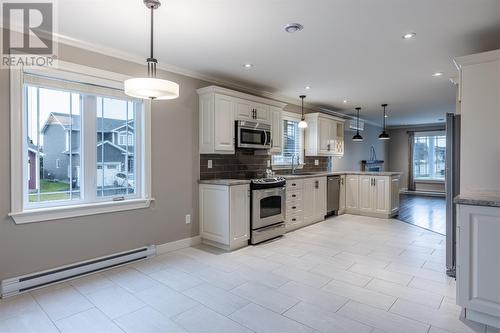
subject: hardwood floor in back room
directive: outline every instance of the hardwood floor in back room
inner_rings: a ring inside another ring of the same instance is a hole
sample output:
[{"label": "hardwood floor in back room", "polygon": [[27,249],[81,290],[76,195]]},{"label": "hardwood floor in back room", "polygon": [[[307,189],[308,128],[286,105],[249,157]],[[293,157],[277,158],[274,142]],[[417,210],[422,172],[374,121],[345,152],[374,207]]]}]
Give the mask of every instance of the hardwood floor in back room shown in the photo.
[{"label": "hardwood floor in back room", "polygon": [[445,235],[446,233],[446,200],[442,197],[407,195],[402,194],[400,197],[400,210],[397,219],[407,223],[413,224],[432,231]]}]

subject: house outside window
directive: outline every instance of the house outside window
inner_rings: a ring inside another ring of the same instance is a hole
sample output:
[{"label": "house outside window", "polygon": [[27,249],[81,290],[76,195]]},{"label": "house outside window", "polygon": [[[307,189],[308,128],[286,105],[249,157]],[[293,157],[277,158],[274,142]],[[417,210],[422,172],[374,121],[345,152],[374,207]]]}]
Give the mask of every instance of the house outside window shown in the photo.
[{"label": "house outside window", "polygon": [[[148,127],[150,102],[131,98],[123,93],[123,79],[108,82],[108,77],[119,74],[102,71],[103,77],[96,82],[95,76],[87,77],[85,73],[94,71],[96,75],[101,74],[101,70],[83,69],[81,73],[75,74],[75,70],[83,66],[62,63],[62,67],[68,66],[72,70],[67,73],[60,69],[23,69],[13,75],[11,82],[11,95],[14,105],[18,104],[23,117],[14,117],[13,126],[17,123],[20,132],[12,131],[13,140],[20,141],[12,151],[12,162],[27,165],[27,169],[16,175],[12,186],[13,198],[17,195],[18,200],[12,200],[12,216],[21,223],[36,221],[36,217],[30,212],[40,208],[55,209],[74,206],[74,211],[65,209],[72,216],[88,215],[93,212],[85,206],[99,204],[96,213],[116,209],[101,204],[108,202],[115,205],[117,210],[149,207],[149,150],[145,149],[150,137],[144,130]],[[121,203],[116,204],[118,197]],[[55,77],[51,77],[52,70]]]},{"label": "house outside window", "polygon": [[444,181],[445,173],[446,138],[445,134],[442,130],[437,132],[423,132],[415,133],[413,148],[413,163],[414,177],[415,181]]},{"label": "house outside window", "polygon": [[303,167],[304,159],[304,131],[297,126],[300,121],[299,115],[295,116],[294,114],[284,114],[282,123],[283,127],[283,147],[282,154],[272,156],[272,162],[273,168],[279,169],[280,168],[292,168],[292,163],[296,166],[299,162],[299,168]]}]

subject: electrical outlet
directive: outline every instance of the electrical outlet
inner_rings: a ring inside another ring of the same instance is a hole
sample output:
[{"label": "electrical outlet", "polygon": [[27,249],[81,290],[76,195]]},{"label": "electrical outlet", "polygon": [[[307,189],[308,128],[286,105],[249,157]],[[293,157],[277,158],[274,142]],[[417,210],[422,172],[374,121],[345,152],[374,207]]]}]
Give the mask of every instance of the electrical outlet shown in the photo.
[{"label": "electrical outlet", "polygon": [[209,169],[213,168],[212,167],[212,160],[208,160],[207,167]]},{"label": "electrical outlet", "polygon": [[267,167],[270,168],[271,166],[271,161],[269,160],[267,160]]},{"label": "electrical outlet", "polygon": [[190,214],[186,214],[185,217],[185,222],[186,224],[190,224],[191,222],[191,216]]},{"label": "electrical outlet", "polygon": [[319,160],[317,159],[314,160],[314,165],[317,166],[319,165]]}]

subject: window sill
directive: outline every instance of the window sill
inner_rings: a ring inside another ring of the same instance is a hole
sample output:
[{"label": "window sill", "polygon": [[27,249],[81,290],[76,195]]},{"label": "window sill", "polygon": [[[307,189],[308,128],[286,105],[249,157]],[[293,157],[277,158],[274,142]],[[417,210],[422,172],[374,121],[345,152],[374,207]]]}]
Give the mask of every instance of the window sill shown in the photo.
[{"label": "window sill", "polygon": [[445,181],[444,180],[434,179],[414,179],[414,182],[417,183],[426,183],[433,184],[435,183],[440,184],[444,184]]},{"label": "window sill", "polygon": [[16,224],[21,224],[68,218],[100,214],[122,211],[147,208],[149,207],[154,198],[149,198],[147,199],[135,199],[112,202],[104,202],[66,206],[62,207],[56,207],[26,210],[21,212],[10,213],[9,216],[11,216]]}]

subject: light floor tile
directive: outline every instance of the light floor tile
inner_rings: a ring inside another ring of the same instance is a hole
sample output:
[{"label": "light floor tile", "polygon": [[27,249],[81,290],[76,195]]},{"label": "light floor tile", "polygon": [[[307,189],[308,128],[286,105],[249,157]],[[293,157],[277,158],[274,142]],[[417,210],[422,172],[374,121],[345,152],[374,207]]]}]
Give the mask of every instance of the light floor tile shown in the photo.
[{"label": "light floor tile", "polygon": [[177,333],[189,333],[177,324],[167,318],[157,311],[149,307],[145,307],[134,312],[127,314],[115,319],[115,322],[127,333],[151,332],[152,333],[160,332]]},{"label": "light floor tile", "polygon": [[88,333],[95,332],[118,333],[123,333],[123,331],[112,321],[96,308],[91,308],[91,309],[84,311],[63,319],[56,321],[55,324],[61,333]]},{"label": "light floor tile", "polygon": [[451,285],[444,281],[438,282],[430,280],[417,277],[414,277],[408,286],[414,288],[427,291],[436,294],[445,296],[451,298],[456,298],[456,290],[454,285]]},{"label": "light floor tile", "polygon": [[114,319],[123,315],[137,310],[145,306],[143,302],[121,287],[116,286],[104,289],[88,294],[87,296],[93,304],[109,317]]},{"label": "light floor tile", "polygon": [[387,270],[407,274],[437,282],[449,283],[451,278],[448,277],[444,272],[442,273],[426,269],[421,268],[417,268],[410,266],[402,264],[396,263],[392,263],[386,267]]},{"label": "light floor tile", "polygon": [[256,332],[263,333],[283,333],[306,332],[312,332],[313,329],[295,321],[275,313],[256,304],[250,304],[245,307],[232,314],[230,318]]},{"label": "light floor tile", "polygon": [[59,331],[50,319],[40,310],[37,311],[27,312],[21,315],[13,317],[0,321],[0,332],[5,333],[58,333]]},{"label": "light floor tile", "polygon": [[392,296],[381,294],[380,293],[363,288],[351,285],[340,281],[333,280],[323,288],[324,290],[344,297],[349,298],[358,302],[369,305],[386,310],[388,310],[396,300],[396,298]]},{"label": "light floor tile", "polygon": [[191,333],[220,333],[224,332],[239,333],[250,333],[252,331],[238,323],[204,306],[201,305],[180,314],[173,318],[174,322],[181,326]]},{"label": "light floor tile", "polygon": [[162,264],[166,265],[168,267],[174,267],[179,270],[189,273],[195,272],[209,268],[209,265],[206,264],[192,258],[175,252],[171,252],[163,255],[157,256],[156,260]]},{"label": "light floor tile", "polygon": [[260,283],[272,288],[277,288],[281,286],[290,281],[291,280],[283,276],[279,276],[270,272],[266,271],[262,271],[257,269],[253,269],[248,267],[240,267],[235,273],[239,274],[243,278],[249,282]]},{"label": "light floor tile", "polygon": [[313,287],[317,288],[321,288],[323,286],[331,280],[331,278],[318,274],[295,268],[293,267],[285,267],[276,269],[272,271],[273,274],[284,277],[291,280]]},{"label": "light floor tile", "polygon": [[34,295],[35,298],[38,303],[52,320],[58,320],[88,309],[92,308],[93,306],[86,298],[72,287],[68,286],[63,288],[46,292],[40,292]]},{"label": "light floor tile", "polygon": [[159,285],[142,291],[133,295],[139,299],[164,315],[168,317],[175,316],[200,304],[191,298],[184,295],[183,294],[163,285]]},{"label": "light floor tile", "polygon": [[375,327],[388,332],[397,332],[428,333],[429,325],[413,320],[382,310],[366,305],[352,301],[349,301],[346,305],[339,310],[337,314],[344,316],[351,318],[351,319],[360,321],[370,326]]},{"label": "light floor tile", "polygon": [[31,312],[35,312],[41,309],[33,298],[29,293],[19,295],[3,299],[0,299],[0,320],[8,319],[8,318],[20,315],[24,313]]},{"label": "light floor tile", "polygon": [[371,332],[372,327],[365,325],[361,323],[334,313],[304,302],[300,302],[292,308],[284,313],[284,316],[288,317],[296,321],[318,330],[325,333],[357,333],[355,332],[364,333]]},{"label": "light floor tile", "polygon": [[365,275],[395,283],[402,285],[406,285],[412,280],[413,276],[406,274],[388,271],[388,270],[377,268],[375,268],[369,265],[356,264],[352,266],[347,270],[356,273]]},{"label": "light floor tile", "polygon": [[445,308],[435,309],[412,302],[400,299],[399,298],[390,310],[390,312],[428,324],[443,329],[451,331],[451,332],[460,333],[484,332],[486,326],[467,320],[460,320],[458,311],[455,309],[451,310]]},{"label": "light floor tile", "polygon": [[193,287],[203,282],[202,280],[188,273],[186,273],[176,269],[167,269],[159,271],[150,274],[151,277],[175,290],[182,291]]},{"label": "light floor tile", "polygon": [[243,285],[232,290],[231,292],[237,295],[245,298],[255,303],[265,307],[269,309],[278,313],[281,313],[292,307],[294,305],[300,301],[297,298],[291,297],[284,294],[280,293],[274,289],[261,284],[255,283],[248,283]]},{"label": "light floor tile", "polygon": [[214,286],[205,283],[182,292],[186,295],[213,310],[227,316],[228,315],[248,304],[248,300]]},{"label": "light floor tile", "polygon": [[295,282],[290,282],[282,286],[277,290],[282,293],[296,298],[308,303],[313,304],[325,310],[333,312],[337,311],[337,310],[349,300],[345,297],[341,296],[328,292],[324,290],[320,290]]},{"label": "light floor tile", "polygon": [[107,274],[108,278],[118,285],[132,293],[138,292],[152,287],[159,283],[145,274],[138,271],[134,269],[125,269],[120,271]]},{"label": "light floor tile", "polygon": [[384,294],[412,301],[416,303],[428,306],[437,309],[441,304],[443,296],[420,290],[381,280],[373,279],[365,288]]},{"label": "light floor tile", "polygon": [[334,257],[337,259],[348,260],[358,264],[363,264],[363,265],[382,269],[389,265],[390,262],[367,257],[367,255],[362,255],[344,252],[338,254]]},{"label": "light floor tile", "polygon": [[368,276],[340,269],[334,265],[328,264],[320,264],[310,270],[310,272],[320,274],[332,278],[336,280],[341,281],[357,286],[361,287],[367,285],[372,278]]},{"label": "light floor tile", "polygon": [[68,283],[78,290],[80,293],[85,294],[113,286],[113,282],[103,275],[98,273],[96,274],[92,274],[84,277],[69,281]]},{"label": "light floor tile", "polygon": [[210,267],[210,268],[194,273],[195,276],[210,284],[223,289],[230,290],[249,281],[237,272],[227,272],[216,268]]},{"label": "light floor tile", "polygon": [[290,266],[296,268],[304,270],[308,270],[317,265],[313,262],[308,261],[303,259],[299,257],[290,256],[285,254],[275,254],[268,257],[267,258],[267,259],[278,263],[286,266]]}]

